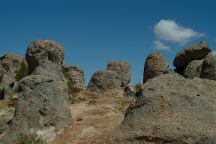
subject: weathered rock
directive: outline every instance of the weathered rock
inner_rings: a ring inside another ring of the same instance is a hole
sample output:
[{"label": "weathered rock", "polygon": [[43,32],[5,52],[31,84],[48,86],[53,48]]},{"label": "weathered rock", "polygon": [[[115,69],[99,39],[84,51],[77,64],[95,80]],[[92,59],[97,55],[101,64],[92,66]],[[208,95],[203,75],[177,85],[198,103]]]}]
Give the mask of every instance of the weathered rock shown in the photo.
[{"label": "weathered rock", "polygon": [[121,87],[123,87],[123,88],[127,86],[131,79],[131,66],[127,63],[129,62],[123,61],[112,61],[108,62],[107,66],[107,70],[113,71],[117,73],[119,76],[119,78],[121,82]]},{"label": "weathered rock", "polygon": [[169,69],[169,66],[167,61],[165,57],[161,54],[157,52],[154,52],[150,54],[149,55],[146,60],[145,62],[143,78],[143,83],[144,83],[149,79],[153,78],[160,75],[160,74],[164,74],[168,73]]},{"label": "weathered rock", "polygon": [[64,68],[65,72],[69,74],[72,79],[75,83],[75,86],[78,88],[83,89],[85,87],[84,82],[84,74],[83,70],[79,67],[75,66],[71,66],[67,68],[67,67]]},{"label": "weathered rock", "polygon": [[110,143],[123,144],[142,144],[146,143],[171,144],[216,144],[216,109],[215,105],[216,95],[216,82],[209,80],[197,78],[191,79],[187,79],[176,74],[165,74],[150,80],[144,85],[142,93],[137,102],[129,107],[122,123],[117,129],[113,131],[108,140]]},{"label": "weathered rock", "polygon": [[90,92],[103,93],[107,93],[114,92],[116,90],[120,89],[121,87],[120,88],[121,84],[121,81],[119,81],[119,78],[117,73],[116,73],[112,71],[107,70],[103,71],[98,71],[94,73],[89,82],[87,89]]},{"label": "weathered rock", "polygon": [[26,60],[28,61],[29,67],[29,73],[32,73],[38,65],[40,65],[44,63],[44,61],[50,61],[55,64],[58,65],[62,65],[64,58],[64,51],[63,46],[62,46],[54,41],[46,40],[36,40],[32,42],[31,42],[28,47],[26,55]]},{"label": "weathered rock", "polygon": [[37,130],[42,128],[52,126],[61,127],[71,122],[71,118],[67,97],[68,95],[67,90],[67,86],[60,80],[50,77],[39,75],[32,75],[24,78],[19,82],[20,91],[19,95],[17,99],[16,108],[16,115],[14,119],[13,118],[13,123],[12,128],[22,127],[27,129],[32,128]]},{"label": "weathered rock", "polygon": [[184,77],[189,78],[200,77],[202,67],[203,61],[204,60],[193,60],[195,61],[191,61],[186,67],[183,74]]},{"label": "weathered rock", "polygon": [[9,53],[7,54],[2,57],[1,56],[1,61],[4,73],[4,74],[1,81],[3,83],[6,85],[9,85],[17,81],[16,78],[17,71],[19,71],[20,67],[23,62],[25,63],[25,59],[19,56],[14,53]]},{"label": "weathered rock", "polygon": [[214,55],[211,53],[209,54],[208,54],[204,60],[202,65],[201,76],[203,78],[214,80],[216,80],[216,55]]},{"label": "weathered rock", "polygon": [[[37,132],[50,127],[54,127],[54,129],[58,129],[63,127],[67,125],[72,122],[72,119],[69,106],[69,97],[67,83],[62,73],[61,68],[61,64],[64,58],[63,48],[55,42],[46,40],[40,40],[34,41],[29,45],[26,55],[28,64],[31,65],[30,70],[33,70],[31,75],[24,77],[19,83],[19,94],[15,106],[16,110],[15,115],[11,123],[10,128],[7,135],[2,139],[3,143],[14,143],[17,139],[17,133],[23,131],[29,133],[33,132],[37,133]],[[39,65],[34,65],[34,61]]]},{"label": "weathered rock", "polygon": [[184,70],[187,65],[192,61],[196,60],[200,60],[204,58],[207,54],[211,52],[211,50],[206,43],[199,43],[201,44],[191,46],[191,47],[184,49],[178,53],[176,55],[173,63],[176,68],[180,70]]}]

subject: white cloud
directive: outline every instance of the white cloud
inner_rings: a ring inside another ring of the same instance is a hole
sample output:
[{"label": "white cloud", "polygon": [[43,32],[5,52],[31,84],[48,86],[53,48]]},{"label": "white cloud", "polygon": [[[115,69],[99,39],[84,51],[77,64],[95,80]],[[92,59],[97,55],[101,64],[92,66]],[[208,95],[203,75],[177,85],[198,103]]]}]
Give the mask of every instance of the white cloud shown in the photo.
[{"label": "white cloud", "polygon": [[170,50],[171,48],[169,46],[165,45],[166,44],[158,40],[157,40],[153,42],[154,46],[154,49],[161,50]]},{"label": "white cloud", "polygon": [[180,25],[174,21],[172,20],[167,20],[161,19],[154,27],[154,32],[158,40],[166,41],[180,44],[184,44],[190,40],[190,39],[195,38],[201,37],[205,35],[201,33],[195,31],[190,28],[187,28]]}]

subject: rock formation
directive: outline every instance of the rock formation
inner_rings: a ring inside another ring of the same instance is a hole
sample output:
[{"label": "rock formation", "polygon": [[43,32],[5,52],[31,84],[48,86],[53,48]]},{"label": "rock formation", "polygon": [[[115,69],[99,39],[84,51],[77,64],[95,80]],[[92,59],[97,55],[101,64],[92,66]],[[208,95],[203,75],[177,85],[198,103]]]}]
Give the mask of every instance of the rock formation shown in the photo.
[{"label": "rock formation", "polygon": [[152,79],[148,80],[142,89],[142,93],[138,98],[137,102],[129,107],[127,111],[123,122],[118,128],[114,130],[108,139],[109,143],[124,144],[142,144],[146,143],[171,144],[216,144],[216,109],[215,104],[216,94],[216,82],[210,80],[197,78],[191,79],[187,79],[177,74],[164,74]]},{"label": "rock formation", "polygon": [[153,78],[160,75],[161,74],[163,74],[168,73],[169,69],[169,66],[167,61],[165,57],[161,54],[157,52],[154,52],[150,54],[149,55],[146,60],[145,63],[143,77],[143,83],[144,83],[149,79]]},{"label": "rock formation", "polygon": [[37,40],[30,43],[27,50],[26,55],[26,59],[29,66],[29,71],[31,75],[24,77],[19,83],[19,94],[15,105],[16,109],[15,115],[10,125],[10,129],[6,135],[2,140],[2,143],[14,143],[17,139],[17,133],[21,132],[28,133],[34,132],[38,134],[39,133],[43,136],[42,130],[54,127],[54,129],[58,129],[69,124],[72,119],[70,112],[68,101],[69,96],[68,93],[67,83],[62,73],[61,68],[64,58],[63,47],[57,43],[53,41],[45,40]]},{"label": "rock formation", "polygon": [[204,60],[202,65],[201,76],[203,78],[214,80],[216,80],[216,55],[214,55],[211,53],[209,54],[208,54]]},{"label": "rock formation", "polygon": [[178,53],[176,55],[173,63],[177,70],[180,71],[184,71],[185,68],[188,64],[189,63],[194,60],[200,60],[204,58],[205,58],[206,55],[211,52],[211,50],[208,46],[207,43],[205,43],[201,42],[200,44],[191,46],[191,47],[184,49]]},{"label": "rock formation", "polygon": [[104,70],[106,71],[99,71],[95,72],[91,78],[87,87],[87,89],[89,92],[104,93],[110,93],[115,91],[119,89],[121,89],[121,81],[119,81],[119,75],[115,72],[108,70]]},{"label": "rock formation", "polygon": [[113,71],[117,73],[120,81],[121,81],[121,87],[123,87],[123,88],[127,86],[129,83],[131,79],[131,66],[127,63],[129,62],[123,61],[112,61],[108,62],[107,66],[107,70]]},{"label": "rock formation", "polygon": [[193,60],[195,61],[191,61],[186,67],[183,73],[183,76],[187,78],[189,78],[200,77],[201,73],[202,66],[203,62],[203,60]]}]

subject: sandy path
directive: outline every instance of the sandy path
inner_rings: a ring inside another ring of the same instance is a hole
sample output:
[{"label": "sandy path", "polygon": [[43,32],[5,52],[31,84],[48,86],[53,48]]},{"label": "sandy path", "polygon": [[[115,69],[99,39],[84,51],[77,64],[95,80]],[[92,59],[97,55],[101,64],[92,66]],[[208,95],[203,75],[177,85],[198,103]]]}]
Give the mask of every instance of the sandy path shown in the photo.
[{"label": "sandy path", "polygon": [[124,116],[124,112],[131,102],[133,100],[120,97],[120,95],[116,94],[115,95],[103,96],[95,98],[92,97],[92,98],[79,103],[73,104],[71,106],[71,111],[74,121],[73,125],[70,126],[64,129],[64,131],[56,137],[56,139],[52,142],[49,143],[52,144],[101,144],[105,143],[106,132],[107,133],[111,130],[119,125],[122,121]]}]

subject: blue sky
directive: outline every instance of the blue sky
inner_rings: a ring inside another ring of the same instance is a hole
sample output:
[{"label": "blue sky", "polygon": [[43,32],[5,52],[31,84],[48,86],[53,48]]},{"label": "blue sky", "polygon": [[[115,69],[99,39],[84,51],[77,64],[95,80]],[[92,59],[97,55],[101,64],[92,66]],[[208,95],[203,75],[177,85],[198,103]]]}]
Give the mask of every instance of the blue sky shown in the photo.
[{"label": "blue sky", "polygon": [[171,68],[173,59],[177,51],[191,44],[195,44],[202,40],[206,40],[212,48],[216,48],[216,19],[215,15],[216,11],[215,7],[216,3],[212,0],[134,0],[16,0],[0,0],[0,55],[13,51],[20,55],[24,56],[28,43],[33,40],[38,39],[48,39],[55,40],[62,44],[65,48],[65,60],[68,65],[78,65],[84,69],[87,83],[94,71],[106,69],[106,65],[109,60],[127,60],[132,66],[132,82],[142,82],[143,65],[147,56],[150,52],[155,50],[159,51],[165,55],[169,61]]}]

